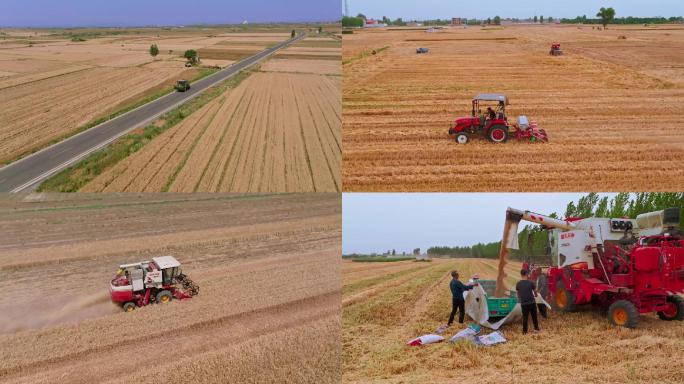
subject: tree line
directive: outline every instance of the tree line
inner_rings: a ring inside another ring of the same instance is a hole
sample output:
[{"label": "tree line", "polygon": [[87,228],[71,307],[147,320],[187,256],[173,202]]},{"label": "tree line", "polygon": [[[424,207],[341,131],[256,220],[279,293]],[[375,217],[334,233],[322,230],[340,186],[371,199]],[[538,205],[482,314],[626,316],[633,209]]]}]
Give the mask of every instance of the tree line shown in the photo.
[{"label": "tree line", "polygon": [[[601,197],[596,193],[590,193],[574,201],[569,202],[562,217],[568,218],[608,217],[613,218],[634,218],[638,215],[643,213],[661,210],[666,208],[677,207],[684,210],[684,193],[662,193],[619,193],[611,198],[607,196]],[[547,262],[549,253],[548,244],[548,232],[535,224],[526,224],[518,234],[519,250],[512,250],[510,254],[511,259],[526,260],[541,262]],[[470,246],[437,246],[428,248],[427,253],[432,256],[438,256],[468,258],[498,258],[501,241],[487,243],[480,243]],[[684,215],[680,215],[680,226],[684,229]],[[559,214],[554,212],[547,215],[559,219]]]}]

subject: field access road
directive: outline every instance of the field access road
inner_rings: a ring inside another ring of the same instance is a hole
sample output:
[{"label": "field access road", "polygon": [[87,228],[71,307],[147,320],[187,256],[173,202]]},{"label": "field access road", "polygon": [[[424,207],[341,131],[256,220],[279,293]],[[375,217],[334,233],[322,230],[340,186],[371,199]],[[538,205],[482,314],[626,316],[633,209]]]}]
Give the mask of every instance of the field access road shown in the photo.
[{"label": "field access road", "polygon": [[8,165],[0,168],[0,192],[9,192],[14,193],[33,190],[44,180],[105,146],[134,129],[152,121],[161,115],[199,95],[208,88],[263,60],[277,51],[304,38],[307,34],[303,33],[297,36],[276,45],[191,84],[191,90],[184,92],[173,92],[96,126],[77,134]]}]

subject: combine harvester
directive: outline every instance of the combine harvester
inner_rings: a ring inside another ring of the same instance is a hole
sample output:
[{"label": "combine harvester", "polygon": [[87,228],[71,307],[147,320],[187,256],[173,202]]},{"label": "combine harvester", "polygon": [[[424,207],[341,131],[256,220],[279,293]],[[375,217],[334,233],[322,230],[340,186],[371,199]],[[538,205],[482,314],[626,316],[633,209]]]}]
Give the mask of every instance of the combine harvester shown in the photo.
[{"label": "combine harvester", "polygon": [[119,304],[125,312],[130,312],[136,309],[154,302],[159,303],[168,303],[174,298],[181,300],[190,298],[198,294],[199,288],[194,282],[181,272],[180,263],[172,256],[153,257],[151,261],[145,261],[136,263],[121,265],[110,285],[110,293],[112,302]]},{"label": "combine harvester", "polygon": [[[471,116],[456,118],[448,131],[449,135],[453,135],[457,143],[462,144],[468,143],[473,135],[482,136],[494,143],[504,143],[510,138],[531,142],[548,142],[548,136],[544,129],[539,128],[536,122],[530,122],[527,117],[523,115],[518,117],[517,123],[509,124],[505,109],[510,100],[503,94],[478,94],[472,100],[472,107]],[[493,116],[489,116],[480,109],[483,106],[489,106],[494,111]]]},{"label": "combine harvester", "polygon": [[680,208],[673,208],[639,215],[636,219],[620,218],[570,218],[563,220],[508,207],[496,291],[506,292],[503,286],[503,270],[507,249],[518,249],[517,227],[521,219],[539,224],[550,232],[552,266],[532,268],[530,279],[536,279],[539,291],[556,311],[573,312],[579,305],[592,304],[607,310],[609,321],[614,325],[632,328],[637,327],[640,314],[656,312],[661,320],[684,320],[684,300],[678,294],[684,293],[684,243],[679,230]]}]

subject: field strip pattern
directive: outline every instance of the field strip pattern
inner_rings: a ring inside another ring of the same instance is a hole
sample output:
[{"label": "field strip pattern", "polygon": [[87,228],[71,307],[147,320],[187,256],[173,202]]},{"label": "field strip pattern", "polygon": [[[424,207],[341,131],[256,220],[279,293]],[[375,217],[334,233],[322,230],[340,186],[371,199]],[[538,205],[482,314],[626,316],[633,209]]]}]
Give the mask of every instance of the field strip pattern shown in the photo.
[{"label": "field strip pattern", "polygon": [[341,164],[341,108],[339,104],[339,81],[328,77],[306,74],[254,73],[236,88],[209,103],[181,123],[166,131],[142,149],[101,174],[83,188],[83,192],[150,192],[167,190],[173,192],[304,192],[308,191],[332,192],[341,190],[340,172]]}]

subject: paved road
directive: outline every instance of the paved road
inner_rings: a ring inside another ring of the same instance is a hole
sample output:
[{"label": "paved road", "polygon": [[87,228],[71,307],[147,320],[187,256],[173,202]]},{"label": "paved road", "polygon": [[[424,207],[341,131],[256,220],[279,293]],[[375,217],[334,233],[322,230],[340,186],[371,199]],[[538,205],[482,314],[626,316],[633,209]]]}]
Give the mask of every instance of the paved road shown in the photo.
[{"label": "paved road", "polygon": [[159,116],[197,96],[208,88],[261,61],[275,52],[305,37],[304,33],[219,71],[192,84],[191,90],[184,92],[174,92],[71,137],[6,166],[0,169],[0,192],[10,192],[14,193],[33,190],[44,180],[129,132],[134,129],[152,121]]}]

